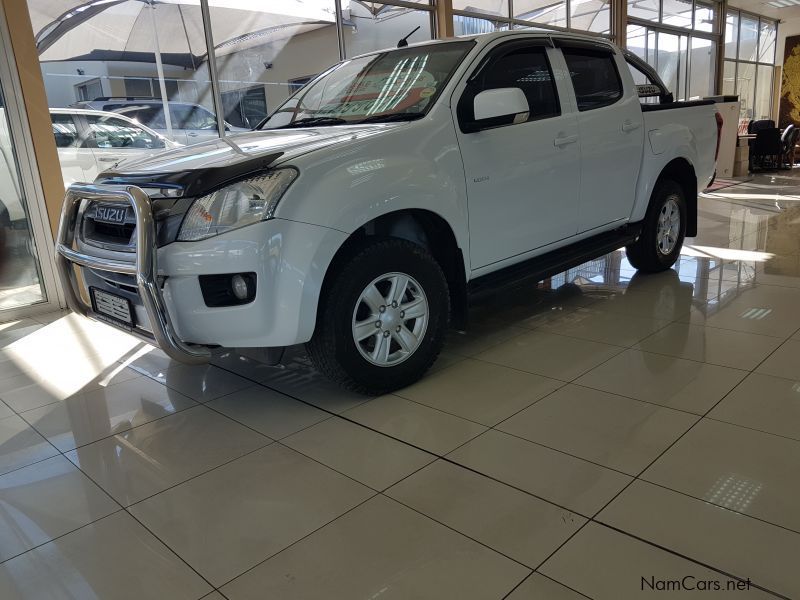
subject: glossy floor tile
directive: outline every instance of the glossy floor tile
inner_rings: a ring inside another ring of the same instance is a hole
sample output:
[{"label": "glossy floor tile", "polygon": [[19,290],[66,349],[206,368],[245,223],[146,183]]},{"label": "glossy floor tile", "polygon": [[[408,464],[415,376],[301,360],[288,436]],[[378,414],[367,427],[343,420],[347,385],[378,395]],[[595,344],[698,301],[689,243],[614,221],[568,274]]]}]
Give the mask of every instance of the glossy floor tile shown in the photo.
[{"label": "glossy floor tile", "polygon": [[673,323],[638,343],[636,347],[647,352],[662,354],[717,365],[746,370],[752,370],[780,346],[783,339],[739,331],[700,326],[683,323]]},{"label": "glossy floor tile", "polygon": [[339,598],[451,598],[483,600],[487,598],[502,598],[530,573],[529,569],[385,497],[377,496],[220,589],[231,600],[273,598],[305,600]]},{"label": "glossy floor tile", "polygon": [[538,331],[533,331],[514,338],[478,355],[477,359],[564,381],[571,381],[621,352],[621,347]]},{"label": "glossy floor tile", "polygon": [[489,426],[493,426],[562,386],[564,382],[505,367],[471,359],[465,359],[452,366],[430,375],[414,385],[397,391],[395,395]]},{"label": "glossy floor tile", "polygon": [[[800,534],[719,507],[643,481],[636,481],[596,518],[602,522],[644,539],[718,570],[751,581],[762,588],[794,599],[800,595],[800,581],[796,576],[796,559],[800,552]],[[731,593],[726,597],[737,598],[738,594]],[[753,552],[762,555],[754,560]]]},{"label": "glossy floor tile", "polygon": [[756,373],[751,374],[720,402],[709,414],[710,418],[794,439],[800,441],[800,382],[793,380]]},{"label": "glossy floor tile", "polygon": [[239,424],[232,420],[203,406],[199,406],[126,431],[66,453],[67,457],[123,506],[132,504],[270,443],[268,438]]},{"label": "glossy floor tile", "polygon": [[[272,444],[133,506],[131,510],[133,515],[215,586],[222,585],[359,504],[374,494],[372,490],[280,444]],[[217,518],[222,512],[229,516],[223,520]]]},{"label": "glossy floor tile", "polygon": [[[637,600],[654,596],[700,599],[705,598],[729,599],[734,598],[763,599],[774,597],[756,589],[737,591],[737,580],[697,563],[596,523],[588,524],[547,561],[540,569],[543,574],[591,598],[599,600]],[[695,589],[698,581],[718,582],[722,590],[687,589],[682,585]]]},{"label": "glossy floor tile", "polygon": [[0,476],[0,563],[15,556],[119,510],[120,506],[63,456],[56,456]]},{"label": "glossy floor tile", "polygon": [[215,350],[207,366],[183,366],[154,348],[113,329],[61,311],[0,324],[0,599],[242,600],[255,599],[543,600],[681,598],[798,598],[797,558],[800,554],[800,309],[800,174],[799,170],[766,175],[699,197],[697,236],[687,240],[673,269],[657,274],[637,273],[621,248],[538,283],[528,283],[471,306],[467,332],[449,331],[443,352],[428,374],[414,385],[374,399],[344,391],[315,370],[302,345],[286,348],[281,365],[265,365],[254,351]]},{"label": "glossy floor tile", "polygon": [[386,494],[404,504],[531,568],[535,568],[583,525],[587,521],[583,517],[452,463],[438,460],[387,490]]},{"label": "glossy floor tile", "polygon": [[73,395],[62,401],[24,412],[22,417],[63,453],[73,449],[195,406],[196,402],[181,394],[147,378],[138,378],[132,380],[87,392]]},{"label": "glossy floor tile", "polygon": [[651,353],[629,350],[616,356],[577,379],[575,383],[581,385],[680,410],[701,414],[707,412],[740,382],[748,373],[744,371]]},{"label": "glossy floor tile", "polygon": [[91,598],[130,600],[157,600],[167,598],[178,600],[196,600],[213,589],[178,558],[178,557],[123,510],[10,560],[0,565],[0,596],[5,600],[24,600]]},{"label": "glossy floor tile", "polygon": [[327,466],[376,490],[382,490],[411,474],[434,460],[435,456],[412,446],[340,418],[331,418],[309,427],[282,440],[283,444],[296,450]]},{"label": "glossy floor tile", "polygon": [[643,473],[642,478],[728,509],[755,517],[800,532],[800,512],[796,510],[800,483],[797,473],[800,462],[800,443],[794,440],[725,423],[705,419],[694,427],[647,470]]},{"label": "glossy floor tile", "polygon": [[499,430],[631,475],[637,475],[697,421],[698,417],[687,413],[575,385],[567,385],[497,426]]},{"label": "glossy floor tile", "polygon": [[631,481],[631,477],[595,464],[495,430],[491,430],[448,455],[449,460],[468,468],[585,516],[591,516],[599,510]]}]

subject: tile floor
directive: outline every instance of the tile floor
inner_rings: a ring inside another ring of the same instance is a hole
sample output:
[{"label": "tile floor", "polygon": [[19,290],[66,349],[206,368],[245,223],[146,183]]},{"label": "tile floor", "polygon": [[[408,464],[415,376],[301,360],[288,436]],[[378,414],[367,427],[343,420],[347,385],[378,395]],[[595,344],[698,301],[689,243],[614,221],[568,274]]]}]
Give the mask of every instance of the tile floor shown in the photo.
[{"label": "tile floor", "polygon": [[[363,598],[508,599],[747,598],[800,598],[800,503],[800,176],[763,176],[700,199],[700,236],[689,241],[676,269],[656,276],[638,276],[618,251],[539,284],[475,308],[469,334],[453,333],[436,368],[422,382],[378,399],[345,394],[314,372],[300,349],[291,349],[284,367],[270,367],[224,352],[208,367],[182,367],[119,332],[61,313],[0,325],[0,598],[262,599]],[[723,586],[722,591],[652,591],[676,581]]]}]

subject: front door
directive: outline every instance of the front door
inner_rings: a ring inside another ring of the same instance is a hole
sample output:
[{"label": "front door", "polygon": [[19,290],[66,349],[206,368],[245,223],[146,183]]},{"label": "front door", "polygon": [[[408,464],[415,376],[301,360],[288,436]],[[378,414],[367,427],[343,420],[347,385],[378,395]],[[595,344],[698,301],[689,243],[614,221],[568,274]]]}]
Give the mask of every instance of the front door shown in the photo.
[{"label": "front door", "polygon": [[[577,227],[578,189],[580,178],[580,159],[576,118],[570,107],[559,100],[556,78],[550,60],[552,52],[536,39],[503,43],[491,50],[489,58],[469,80],[458,102],[457,119],[458,140],[465,168],[468,198],[471,266],[476,269],[519,255],[575,235]],[[529,113],[526,119],[518,118],[485,129],[474,122],[473,102],[476,94],[482,90],[515,87],[522,89],[528,101]]]},{"label": "front door", "polygon": [[91,150],[80,136],[77,124],[72,115],[67,113],[51,113],[52,126],[65,187],[77,182],[83,182],[92,181],[93,177],[91,173],[94,163],[94,157]]},{"label": "front door", "polygon": [[604,49],[563,47],[563,53],[573,85],[578,112],[582,169],[580,193],[579,233],[616,223],[622,223],[630,217],[635,197],[635,189],[642,157],[644,129],[642,112],[638,95],[633,89],[625,93],[619,72],[617,59],[610,48]]},{"label": "front door", "polygon": [[94,159],[90,174],[92,182],[97,174],[105,170],[110,169],[122,161],[149,156],[163,150],[165,146],[164,141],[143,129],[135,123],[122,118],[91,114],[84,114],[89,134],[89,139]]}]

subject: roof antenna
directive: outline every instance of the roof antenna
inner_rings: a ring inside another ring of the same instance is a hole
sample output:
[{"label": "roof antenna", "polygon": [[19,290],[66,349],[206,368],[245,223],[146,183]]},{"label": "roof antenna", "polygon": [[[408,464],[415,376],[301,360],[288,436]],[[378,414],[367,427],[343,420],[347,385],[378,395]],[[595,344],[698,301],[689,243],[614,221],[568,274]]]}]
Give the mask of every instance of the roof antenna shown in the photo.
[{"label": "roof antenna", "polygon": [[408,47],[408,43],[407,39],[412,35],[418,30],[419,30],[421,26],[417,26],[416,28],[411,31],[408,35],[398,41],[397,45],[397,49],[398,48]]}]

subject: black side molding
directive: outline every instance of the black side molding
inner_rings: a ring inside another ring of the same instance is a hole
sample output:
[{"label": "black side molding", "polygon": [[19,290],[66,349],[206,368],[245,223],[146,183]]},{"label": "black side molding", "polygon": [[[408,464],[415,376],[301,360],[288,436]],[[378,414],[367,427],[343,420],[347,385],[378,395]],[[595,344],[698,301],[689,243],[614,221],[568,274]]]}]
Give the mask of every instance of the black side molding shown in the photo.
[{"label": "black side molding", "polygon": [[635,241],[641,232],[642,222],[635,222],[615,230],[601,234],[535,257],[469,281],[468,286],[469,303],[474,304],[504,288],[513,288],[528,284],[535,283],[625,246]]},{"label": "black side molding", "polygon": [[642,112],[653,112],[658,111],[693,107],[711,105],[716,103],[712,100],[692,100],[688,101],[676,101],[667,103],[651,104],[641,104]]}]

